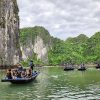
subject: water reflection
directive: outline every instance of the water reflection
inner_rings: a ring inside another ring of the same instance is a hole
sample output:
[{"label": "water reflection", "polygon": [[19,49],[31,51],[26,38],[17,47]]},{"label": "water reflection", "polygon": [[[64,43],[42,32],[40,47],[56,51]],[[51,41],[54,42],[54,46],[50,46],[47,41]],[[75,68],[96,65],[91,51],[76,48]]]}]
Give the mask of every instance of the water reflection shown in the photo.
[{"label": "water reflection", "polygon": [[[62,68],[54,67],[48,68],[44,67],[44,68],[37,69],[35,70],[40,70],[41,73],[40,74],[34,82],[28,84],[24,84],[18,85],[7,83],[1,83],[0,81],[0,100],[58,100],[78,100],[76,99],[83,100],[88,100],[92,99],[92,100],[100,98],[100,70],[90,69],[84,72],[77,71],[77,70],[69,72],[66,72],[61,69]],[[2,77],[4,76],[3,72],[0,72],[0,77]]]}]

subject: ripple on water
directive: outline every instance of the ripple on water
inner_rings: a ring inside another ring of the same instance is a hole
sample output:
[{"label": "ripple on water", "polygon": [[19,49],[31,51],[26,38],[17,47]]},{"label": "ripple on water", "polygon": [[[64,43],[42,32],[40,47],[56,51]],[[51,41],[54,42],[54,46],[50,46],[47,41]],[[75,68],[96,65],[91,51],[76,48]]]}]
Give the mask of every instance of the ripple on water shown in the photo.
[{"label": "ripple on water", "polygon": [[99,100],[100,96],[100,71],[98,71],[95,69],[89,69],[84,73],[77,71],[65,72],[60,69],[56,68],[44,68],[43,70],[42,68],[43,73],[38,76],[36,80],[37,80],[30,84],[24,85],[11,85],[8,83],[1,83],[0,81],[0,100],[92,100]]}]

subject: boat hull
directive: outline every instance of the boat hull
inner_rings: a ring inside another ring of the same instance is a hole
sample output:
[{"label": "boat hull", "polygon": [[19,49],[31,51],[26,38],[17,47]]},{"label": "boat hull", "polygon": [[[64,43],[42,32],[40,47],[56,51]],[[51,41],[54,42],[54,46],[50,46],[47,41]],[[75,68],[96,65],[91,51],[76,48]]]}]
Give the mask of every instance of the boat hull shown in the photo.
[{"label": "boat hull", "polygon": [[35,80],[39,73],[35,73],[31,78],[23,78],[11,79],[2,79],[1,82],[10,82],[14,84],[22,84],[32,82],[34,80]]},{"label": "boat hull", "polygon": [[85,71],[87,69],[85,68],[80,68],[77,70],[81,71]]},{"label": "boat hull", "polygon": [[75,69],[73,68],[66,68],[68,67],[64,68],[64,71],[70,71]]},{"label": "boat hull", "polygon": [[96,66],[96,69],[100,69],[100,66]]}]

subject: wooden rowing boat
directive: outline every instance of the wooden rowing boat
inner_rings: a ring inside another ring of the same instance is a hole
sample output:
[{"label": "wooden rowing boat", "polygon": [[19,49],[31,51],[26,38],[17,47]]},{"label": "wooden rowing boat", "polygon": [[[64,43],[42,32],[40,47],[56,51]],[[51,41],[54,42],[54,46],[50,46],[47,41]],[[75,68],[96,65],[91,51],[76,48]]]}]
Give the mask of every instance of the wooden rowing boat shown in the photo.
[{"label": "wooden rowing boat", "polygon": [[74,70],[74,67],[66,67],[65,66],[64,71],[67,71]]},{"label": "wooden rowing boat", "polygon": [[28,78],[20,78],[12,79],[8,79],[6,78],[1,80],[1,82],[10,82],[14,84],[21,84],[28,83],[36,79],[36,78],[39,74],[39,72],[33,72],[32,77]]},{"label": "wooden rowing boat", "polygon": [[85,71],[87,69],[84,67],[82,68],[78,68],[79,71]]}]

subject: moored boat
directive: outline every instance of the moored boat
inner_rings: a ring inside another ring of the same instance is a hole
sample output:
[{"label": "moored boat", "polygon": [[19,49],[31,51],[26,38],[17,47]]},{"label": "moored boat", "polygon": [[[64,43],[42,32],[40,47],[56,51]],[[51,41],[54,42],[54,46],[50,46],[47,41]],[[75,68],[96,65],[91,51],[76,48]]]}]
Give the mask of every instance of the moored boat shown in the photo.
[{"label": "moored boat", "polygon": [[98,63],[96,67],[96,69],[100,69],[100,63]]},{"label": "moored boat", "polygon": [[67,71],[74,70],[74,67],[66,67],[65,66],[64,71]]},{"label": "moored boat", "polygon": [[78,68],[79,71],[85,71],[87,69],[84,67],[82,68]]},{"label": "moored boat", "polygon": [[39,72],[35,72],[37,71],[33,72],[32,77],[28,78],[21,78],[11,79],[5,78],[0,81],[3,82],[10,82],[16,84],[21,84],[28,83],[34,80],[35,80],[35,79],[39,74]]},{"label": "moored boat", "polygon": [[81,71],[85,71],[86,69],[85,65],[84,64],[83,62],[79,67],[78,70]]}]

